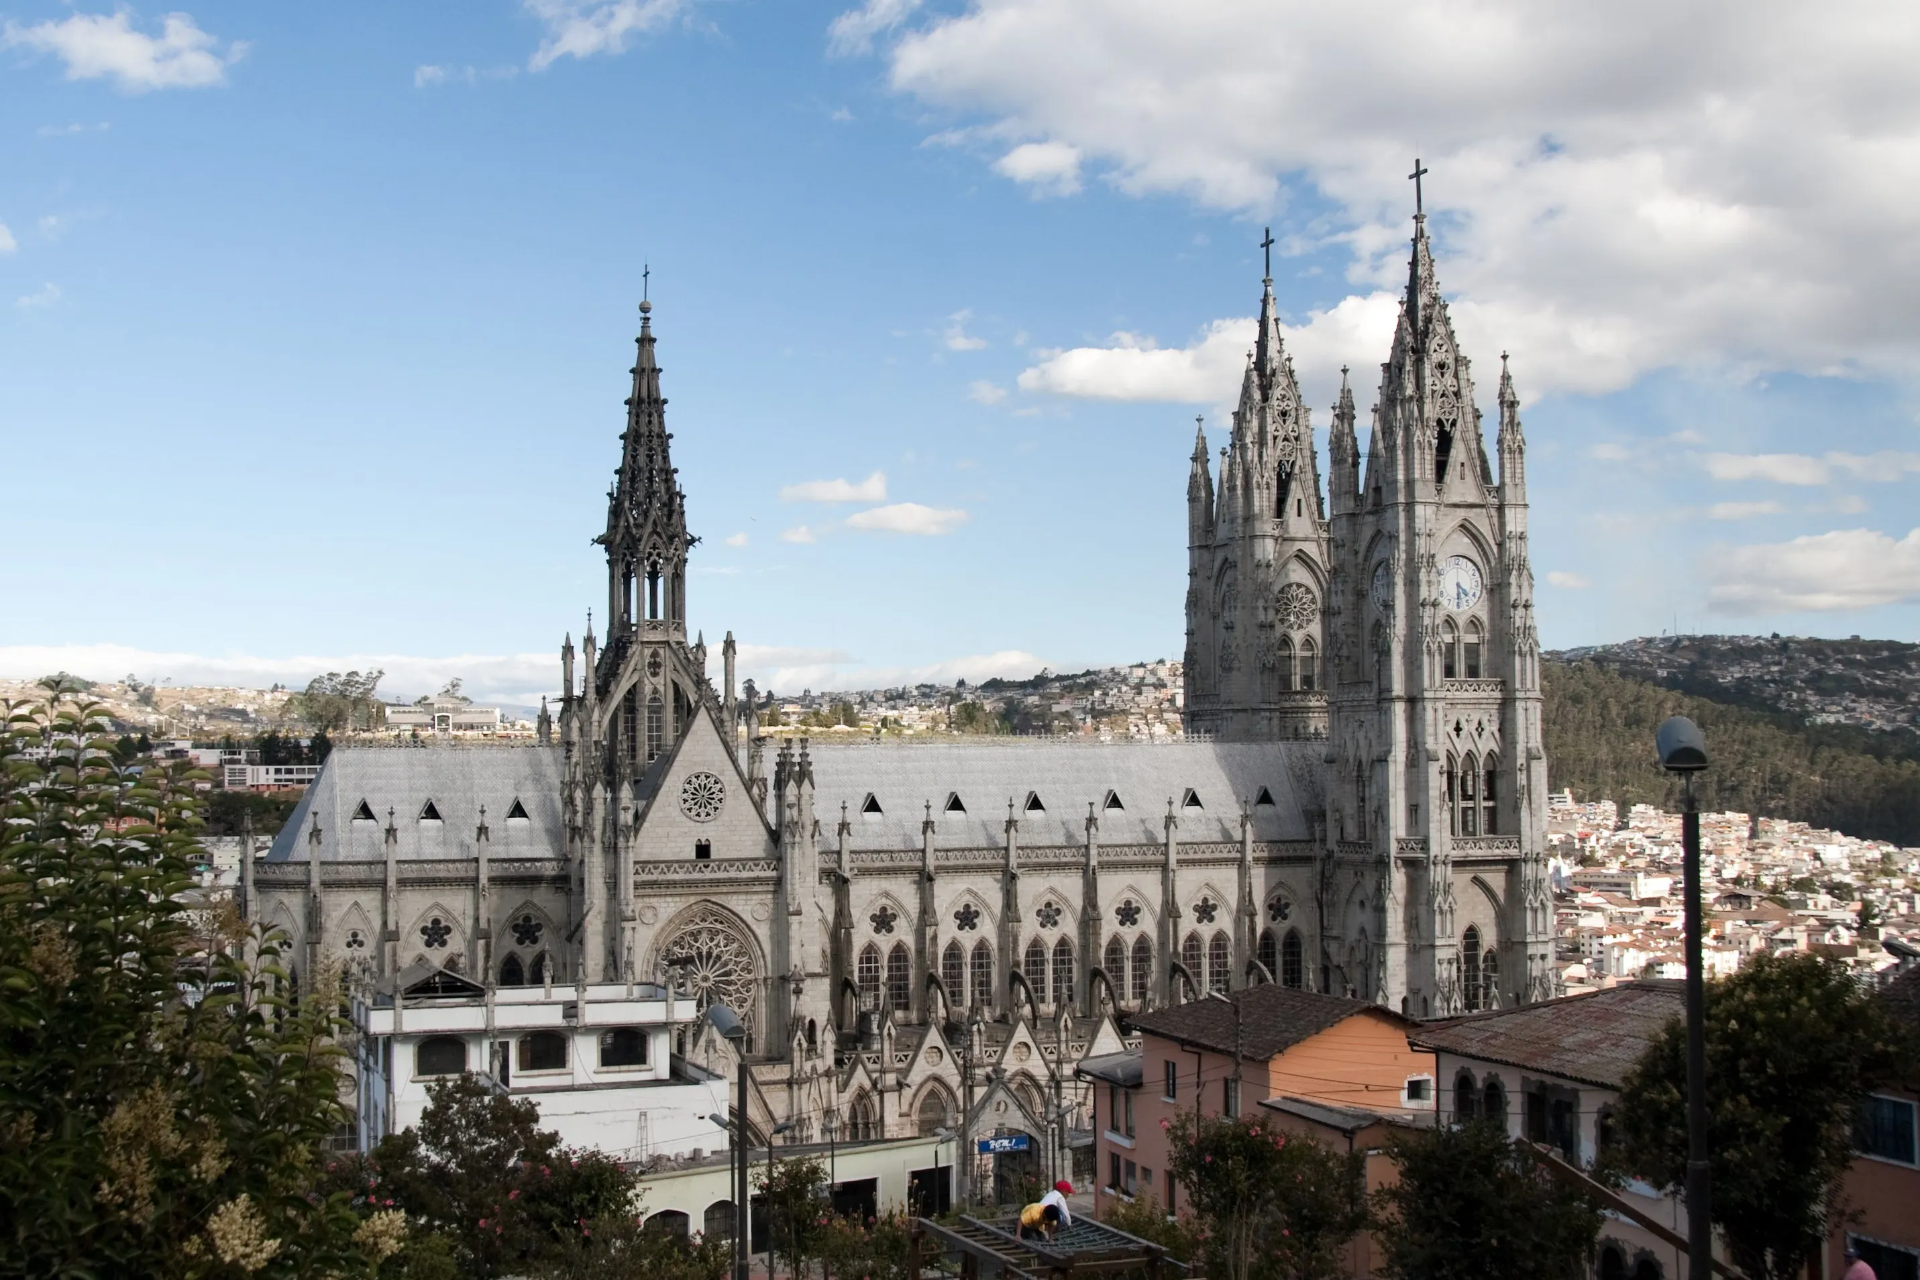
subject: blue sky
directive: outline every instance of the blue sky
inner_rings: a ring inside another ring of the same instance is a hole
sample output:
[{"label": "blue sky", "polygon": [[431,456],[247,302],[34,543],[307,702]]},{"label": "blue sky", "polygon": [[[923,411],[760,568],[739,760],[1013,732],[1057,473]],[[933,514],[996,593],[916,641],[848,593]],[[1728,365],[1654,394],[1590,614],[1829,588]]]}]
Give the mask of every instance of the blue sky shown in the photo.
[{"label": "blue sky", "polygon": [[[458,674],[487,695],[520,700],[558,682],[550,654],[605,592],[593,535],[617,454],[643,264],[649,264],[671,429],[696,534],[691,618],[713,644],[731,627],[753,674],[782,688],[1020,672],[1179,655],[1187,461],[1196,413],[1220,442],[1259,293],[1261,227],[1275,227],[1275,285],[1319,426],[1347,361],[1365,411],[1402,271],[1412,152],[1424,153],[1442,275],[1490,412],[1496,357],[1509,348],[1526,406],[1539,622],[1553,647],[1680,629],[1917,637],[1920,457],[1913,378],[1920,94],[1904,71],[1920,41],[1903,9],[1846,24],[1733,41],[1734,10],[1710,5],[1601,28],[1539,28],[1501,6],[1428,5],[1384,39],[1386,9],[1198,2],[1183,17],[1083,0],[781,4],[742,0],[534,0],[352,9],[195,3],[185,12],[17,2],[0,20],[0,430],[13,496],[0,515],[12,587],[0,616],[0,672],[297,683],[328,667],[383,665],[397,694]],[[1660,62],[1673,43],[1722,56]]]}]

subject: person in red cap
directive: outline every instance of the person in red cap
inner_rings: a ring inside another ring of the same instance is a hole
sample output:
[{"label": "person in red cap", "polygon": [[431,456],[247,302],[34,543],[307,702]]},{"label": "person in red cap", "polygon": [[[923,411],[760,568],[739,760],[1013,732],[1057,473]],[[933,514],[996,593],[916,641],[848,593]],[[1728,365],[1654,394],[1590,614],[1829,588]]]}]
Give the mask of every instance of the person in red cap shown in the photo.
[{"label": "person in red cap", "polygon": [[1056,1182],[1053,1187],[1040,1201],[1040,1205],[1054,1205],[1059,1211],[1062,1225],[1071,1225],[1071,1216],[1066,1197],[1073,1193],[1073,1187],[1070,1181],[1062,1179]]}]

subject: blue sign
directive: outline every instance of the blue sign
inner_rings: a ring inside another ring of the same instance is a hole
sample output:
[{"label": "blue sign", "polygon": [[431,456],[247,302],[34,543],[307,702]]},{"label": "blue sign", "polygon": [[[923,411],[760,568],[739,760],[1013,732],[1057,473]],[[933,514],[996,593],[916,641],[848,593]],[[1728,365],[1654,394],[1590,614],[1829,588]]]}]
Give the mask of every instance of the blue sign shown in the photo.
[{"label": "blue sign", "polygon": [[979,1155],[992,1155],[1025,1151],[1029,1148],[1030,1136],[1022,1134],[1004,1136],[980,1138],[977,1142],[977,1150]]}]

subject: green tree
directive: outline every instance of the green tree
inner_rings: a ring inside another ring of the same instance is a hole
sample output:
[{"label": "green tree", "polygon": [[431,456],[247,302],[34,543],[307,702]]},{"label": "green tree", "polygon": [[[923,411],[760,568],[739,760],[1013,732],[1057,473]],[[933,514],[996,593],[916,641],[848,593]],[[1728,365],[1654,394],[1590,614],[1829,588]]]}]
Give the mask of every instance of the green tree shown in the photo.
[{"label": "green tree", "polygon": [[1206,1234],[1198,1221],[1189,1214],[1171,1216],[1155,1197],[1143,1194],[1130,1201],[1121,1200],[1111,1204],[1104,1210],[1101,1220],[1106,1225],[1162,1247],[1173,1260],[1183,1263],[1191,1263],[1203,1257]]},{"label": "green tree", "polygon": [[[1843,964],[1813,954],[1760,954],[1729,978],[1709,984],[1706,994],[1706,1034],[1712,1215],[1736,1267],[1757,1280],[1793,1276],[1829,1235],[1840,1181],[1852,1157],[1852,1127],[1861,1092],[1896,1071],[1906,1038],[1881,1004],[1862,991]],[[1607,1168],[1671,1189],[1684,1188],[1687,1144],[1684,1022],[1676,1018],[1649,1047],[1623,1087],[1617,1123],[1618,1142],[1607,1156]]]},{"label": "green tree", "polygon": [[1398,1167],[1398,1182],[1374,1192],[1376,1234],[1385,1258],[1384,1274],[1399,1280],[1583,1280],[1601,1224],[1601,1214],[1583,1194],[1551,1179],[1532,1150],[1509,1140],[1502,1125],[1483,1121],[1396,1137],[1389,1147]]},{"label": "green tree", "polygon": [[296,1001],[278,937],[250,934],[231,912],[188,908],[189,868],[198,857],[197,773],[179,765],[126,769],[114,758],[103,712],[62,692],[44,705],[7,704],[0,746],[0,1186],[0,1274],[50,1276],[366,1275],[382,1254],[343,1198],[320,1194],[319,1150],[344,1117],[337,1090],[338,983],[331,972],[300,974],[306,998]]},{"label": "green tree", "polygon": [[[899,1214],[883,1215],[868,1225],[850,1217],[828,1214],[818,1226],[814,1239],[814,1256],[820,1264],[823,1280],[908,1280],[912,1242],[910,1222]],[[923,1244],[923,1248],[931,1254],[932,1246]]]},{"label": "green tree", "polygon": [[1170,1127],[1170,1175],[1188,1191],[1188,1202],[1205,1230],[1206,1273],[1236,1280],[1264,1277],[1312,1280],[1339,1274],[1339,1251],[1368,1221],[1362,1155],[1334,1153],[1309,1137],[1272,1128],[1264,1115],[1245,1118],[1205,1117],[1187,1113]]},{"label": "green tree", "polygon": [[763,1198],[763,1211],[766,1215],[770,1251],[785,1259],[791,1276],[800,1277],[809,1260],[815,1256],[820,1232],[830,1214],[827,1168],[820,1160],[802,1157],[774,1161],[768,1170],[756,1174],[755,1187]]},{"label": "green tree", "polygon": [[374,694],[385,672],[381,669],[363,674],[353,670],[346,673],[330,672],[313,679],[303,693],[290,700],[292,713],[323,731],[347,731],[376,728],[385,720],[382,705]]}]

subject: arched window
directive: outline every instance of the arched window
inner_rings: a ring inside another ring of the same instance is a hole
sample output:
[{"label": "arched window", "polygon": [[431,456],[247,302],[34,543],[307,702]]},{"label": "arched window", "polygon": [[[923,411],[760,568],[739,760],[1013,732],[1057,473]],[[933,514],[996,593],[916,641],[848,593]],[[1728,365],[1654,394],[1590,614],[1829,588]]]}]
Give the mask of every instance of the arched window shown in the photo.
[{"label": "arched window", "polygon": [[1598,1274],[1600,1280],[1628,1280],[1628,1273],[1623,1251],[1617,1246],[1609,1243],[1601,1250]]},{"label": "arched window", "polygon": [[994,961],[990,945],[983,939],[975,945],[971,957],[972,1004],[983,1009],[994,1008]]},{"label": "arched window", "polygon": [[1482,675],[1483,634],[1480,622],[1476,619],[1471,619],[1467,624],[1464,641],[1462,669],[1465,679],[1479,679]]},{"label": "arched window", "polygon": [[1461,984],[1464,1006],[1468,1012],[1477,1011],[1481,1008],[1481,939],[1477,927],[1470,925],[1465,932],[1461,945]]},{"label": "arched window", "polygon": [[521,1037],[517,1045],[516,1069],[523,1072],[561,1070],[567,1068],[567,1038],[560,1033],[543,1031],[530,1033]]},{"label": "arched window", "polygon": [[818,1044],[817,1024],[815,1019],[809,1018],[805,1026],[805,1042],[807,1050],[811,1053],[817,1050]]},{"label": "arched window", "polygon": [[1204,946],[1197,931],[1189,934],[1182,944],[1181,953],[1181,962],[1188,971],[1195,986],[1205,990]]},{"label": "arched window", "polygon": [[646,758],[649,763],[659,756],[663,743],[664,721],[664,705],[657,691],[649,696],[646,711]]},{"label": "arched window", "polygon": [[909,951],[903,943],[896,943],[888,954],[886,969],[886,981],[887,997],[895,1013],[905,1013],[910,1009],[912,993],[912,963]]},{"label": "arched window", "polygon": [[1384,626],[1376,621],[1371,630],[1370,651],[1373,656],[1377,688],[1381,692],[1386,692],[1392,688],[1391,671],[1391,656],[1390,645]]},{"label": "arched window", "polygon": [[936,1131],[948,1125],[950,1112],[947,1096],[943,1089],[936,1086],[928,1088],[921,1098],[916,1115],[917,1136],[926,1137],[935,1136]]},{"label": "arched window", "polygon": [[950,940],[943,952],[941,970],[942,981],[950,1007],[957,1011],[965,1008],[967,1004],[965,961],[965,953],[958,940]]},{"label": "arched window", "polygon": [[1441,674],[1443,679],[1456,679],[1459,674],[1458,649],[1458,634],[1454,625],[1449,619],[1442,623],[1440,634],[1441,660]]},{"label": "arched window", "polygon": [[1471,1120],[1476,1116],[1478,1109],[1478,1094],[1475,1082],[1471,1073],[1462,1070],[1456,1078],[1454,1093],[1455,1121],[1463,1123]]},{"label": "arched window", "polygon": [[708,1241],[732,1240],[734,1230],[734,1206],[732,1200],[718,1200],[706,1207],[703,1218],[703,1239]]},{"label": "arched window", "polygon": [[1456,758],[1450,752],[1446,758],[1443,772],[1446,812],[1447,810],[1449,835],[1460,835],[1459,826],[1458,771]]},{"label": "arched window", "polygon": [[1133,1002],[1143,1005],[1149,998],[1153,959],[1151,942],[1144,934],[1136,939],[1132,949],[1130,984],[1130,995]]},{"label": "arched window", "polygon": [[1298,665],[1298,688],[1303,691],[1314,691],[1318,686],[1318,660],[1317,647],[1314,641],[1309,637],[1303,639],[1300,646]]},{"label": "arched window", "polygon": [[1072,943],[1063,937],[1055,945],[1052,958],[1053,970],[1053,1002],[1056,1007],[1067,1007],[1072,1005],[1075,999],[1076,980],[1075,959]]},{"label": "arched window", "polygon": [[465,1071],[467,1047],[463,1039],[447,1036],[435,1036],[422,1041],[416,1046],[415,1078],[460,1074]]},{"label": "arched window", "polygon": [[643,1227],[645,1231],[683,1241],[690,1239],[690,1219],[687,1213],[677,1210],[663,1210],[647,1217]]},{"label": "arched window", "polygon": [[527,985],[523,966],[517,955],[509,954],[503,961],[500,970],[499,983],[502,987]]},{"label": "arched window", "polygon": [[1126,961],[1127,957],[1126,945],[1115,935],[1110,938],[1104,950],[1103,965],[1116,1001],[1127,999]]},{"label": "arched window", "polygon": [[1462,760],[1459,773],[1458,800],[1457,809],[1459,820],[1456,834],[1469,837],[1478,835],[1478,766],[1474,756],[1469,754]]},{"label": "arched window", "polygon": [[1048,983],[1048,955],[1046,947],[1037,937],[1029,941],[1025,952],[1022,970],[1036,1003],[1045,1004],[1049,1002]]},{"label": "arched window", "polygon": [[849,1107],[848,1116],[849,1137],[853,1141],[871,1141],[877,1137],[878,1121],[873,1102],[864,1090],[856,1095]]},{"label": "arched window", "polygon": [[1297,930],[1290,929],[1282,942],[1281,972],[1278,976],[1283,986],[1298,989],[1304,985],[1304,970],[1301,937]]},{"label": "arched window", "polygon": [[1210,991],[1226,992],[1230,987],[1231,949],[1226,932],[1222,931],[1214,934],[1208,946],[1208,963],[1207,984]]},{"label": "arched window", "polygon": [[1485,835],[1498,835],[1497,795],[1498,758],[1489,754],[1484,761],[1480,798],[1482,818],[1480,830]]},{"label": "arched window", "polygon": [[648,1062],[648,1034],[640,1028],[616,1028],[603,1032],[599,1037],[599,1065],[604,1068],[645,1066]]},{"label": "arched window", "polygon": [[1258,939],[1257,958],[1266,971],[1269,978],[1275,982],[1279,981],[1278,946],[1272,929],[1263,929]]},{"label": "arched window", "polygon": [[1497,952],[1491,945],[1484,952],[1481,963],[1482,996],[1481,1007],[1491,1009],[1499,1007],[1499,966]]},{"label": "arched window", "polygon": [[1497,1121],[1504,1125],[1507,1117],[1507,1103],[1505,1091],[1498,1077],[1491,1076],[1486,1080],[1482,1093],[1482,1113],[1488,1119]]},{"label": "arched window", "polygon": [[876,944],[869,942],[859,953],[856,969],[856,978],[861,1008],[865,1010],[877,1009],[880,996],[882,967],[881,954]]},{"label": "arched window", "polygon": [[1292,691],[1295,687],[1295,651],[1291,640],[1284,636],[1279,639],[1276,658],[1278,687],[1281,691]]},{"label": "arched window", "polygon": [[548,979],[549,959],[547,953],[543,952],[533,958],[529,968],[528,981],[530,985],[543,985]]}]

